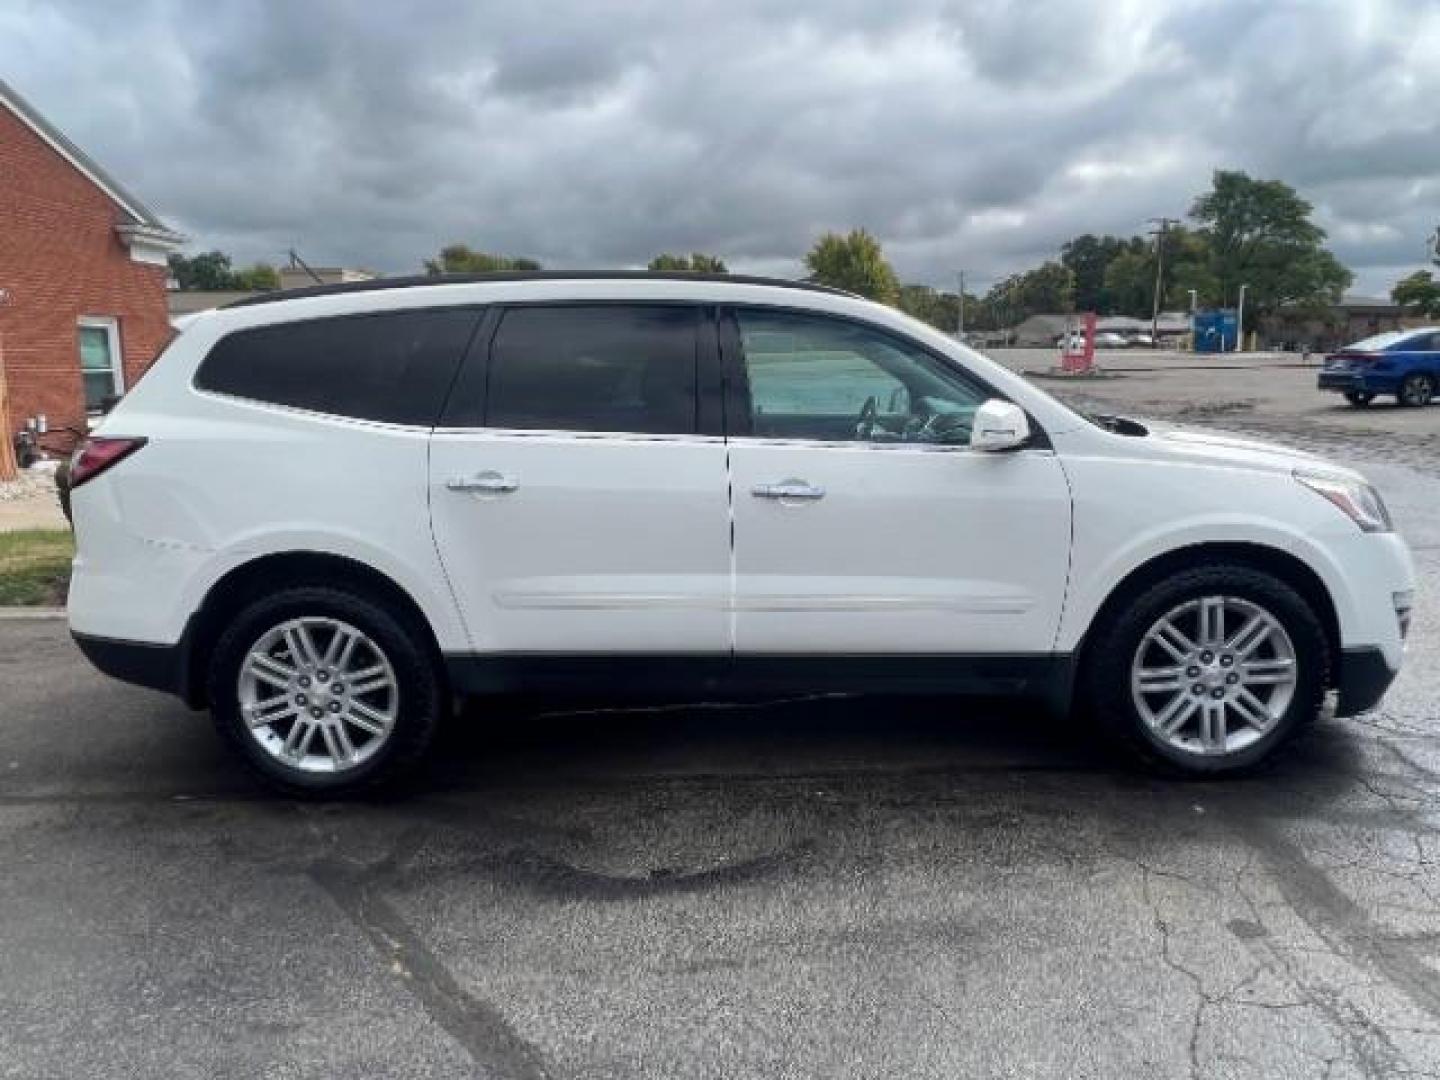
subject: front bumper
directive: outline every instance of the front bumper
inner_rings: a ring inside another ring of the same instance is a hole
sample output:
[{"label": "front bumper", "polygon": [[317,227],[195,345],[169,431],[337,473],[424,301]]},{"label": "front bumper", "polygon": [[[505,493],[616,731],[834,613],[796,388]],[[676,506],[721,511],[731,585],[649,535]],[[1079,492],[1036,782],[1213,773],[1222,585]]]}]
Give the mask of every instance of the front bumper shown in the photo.
[{"label": "front bumper", "polygon": [[1348,717],[1370,710],[1378,704],[1399,672],[1389,666],[1383,651],[1377,647],[1344,648],[1339,658],[1335,681],[1338,694],[1335,716]]}]

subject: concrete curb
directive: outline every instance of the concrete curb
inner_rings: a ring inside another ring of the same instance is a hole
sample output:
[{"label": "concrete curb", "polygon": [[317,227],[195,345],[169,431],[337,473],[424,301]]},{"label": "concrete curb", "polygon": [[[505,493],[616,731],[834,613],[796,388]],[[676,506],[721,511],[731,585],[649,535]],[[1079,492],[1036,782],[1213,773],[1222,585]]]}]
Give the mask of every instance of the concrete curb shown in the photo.
[{"label": "concrete curb", "polygon": [[65,619],[67,614],[66,609],[50,607],[15,607],[0,607],[0,621],[59,620]]}]

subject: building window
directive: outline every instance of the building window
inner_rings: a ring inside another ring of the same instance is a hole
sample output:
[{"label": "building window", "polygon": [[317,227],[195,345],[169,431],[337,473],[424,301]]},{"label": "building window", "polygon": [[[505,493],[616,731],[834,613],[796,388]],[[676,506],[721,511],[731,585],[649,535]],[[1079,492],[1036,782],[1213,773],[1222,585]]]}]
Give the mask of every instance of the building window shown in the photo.
[{"label": "building window", "polygon": [[79,342],[80,362],[87,414],[97,414],[102,411],[105,400],[124,393],[124,379],[118,325],[114,318],[85,317],[79,320]]}]

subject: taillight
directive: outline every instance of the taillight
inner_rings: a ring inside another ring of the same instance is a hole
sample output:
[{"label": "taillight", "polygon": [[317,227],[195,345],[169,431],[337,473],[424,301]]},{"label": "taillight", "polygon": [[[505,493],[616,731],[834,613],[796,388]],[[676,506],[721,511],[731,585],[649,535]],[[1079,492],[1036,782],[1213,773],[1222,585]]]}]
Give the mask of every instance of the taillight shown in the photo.
[{"label": "taillight", "polygon": [[71,490],[96,477],[143,447],[148,440],[142,437],[91,437],[84,442],[72,457],[69,483]]}]

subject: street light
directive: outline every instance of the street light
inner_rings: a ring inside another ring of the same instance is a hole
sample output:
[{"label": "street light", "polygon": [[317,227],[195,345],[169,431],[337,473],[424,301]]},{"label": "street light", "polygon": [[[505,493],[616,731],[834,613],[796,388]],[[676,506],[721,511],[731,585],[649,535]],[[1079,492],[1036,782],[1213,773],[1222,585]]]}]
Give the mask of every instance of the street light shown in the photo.
[{"label": "street light", "polygon": [[1241,284],[1239,287],[1239,293],[1237,313],[1237,338],[1235,352],[1240,352],[1243,342],[1243,320],[1245,292],[1249,284]]},{"label": "street light", "polygon": [[1197,289],[1189,289],[1188,291],[1190,298],[1190,312],[1193,318],[1198,305]]}]

